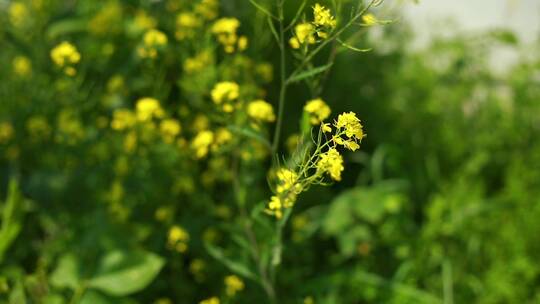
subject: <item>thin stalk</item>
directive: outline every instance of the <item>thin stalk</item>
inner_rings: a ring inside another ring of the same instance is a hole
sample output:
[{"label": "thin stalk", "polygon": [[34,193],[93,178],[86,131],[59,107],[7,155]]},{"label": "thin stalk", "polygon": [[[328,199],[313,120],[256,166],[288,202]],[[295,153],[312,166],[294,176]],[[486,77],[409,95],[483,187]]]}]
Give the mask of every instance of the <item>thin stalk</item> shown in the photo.
[{"label": "thin stalk", "polygon": [[284,0],[277,0],[279,31],[280,66],[280,86],[278,107],[278,111],[277,120],[272,143],[272,156],[276,153],[279,145],[283,116],[283,111],[285,102],[287,86],[286,77],[286,73],[285,69],[286,65],[285,42],[284,17],[283,8]]}]

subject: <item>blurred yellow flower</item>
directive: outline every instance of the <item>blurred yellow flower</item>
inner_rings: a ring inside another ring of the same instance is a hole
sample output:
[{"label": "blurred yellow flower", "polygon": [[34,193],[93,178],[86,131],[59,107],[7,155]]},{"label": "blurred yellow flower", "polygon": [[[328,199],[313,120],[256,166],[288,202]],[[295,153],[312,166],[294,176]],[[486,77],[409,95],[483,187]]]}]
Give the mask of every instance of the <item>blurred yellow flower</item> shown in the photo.
[{"label": "blurred yellow flower", "polygon": [[379,22],[378,20],[373,14],[369,13],[362,16],[362,21],[363,21],[365,25],[369,26],[377,24]]},{"label": "blurred yellow flower", "polygon": [[146,97],[138,100],[136,106],[136,113],[138,121],[145,121],[150,120],[153,118],[161,118],[164,116],[164,112],[160,105],[159,100],[152,98]]},{"label": "blurred yellow flower", "polygon": [[135,114],[131,111],[127,109],[116,109],[113,113],[113,118],[111,122],[111,128],[115,130],[124,130],[124,129],[132,127],[136,122],[136,118]]},{"label": "blurred yellow flower", "polygon": [[1,122],[0,125],[0,144],[3,144],[9,141],[13,136],[15,132],[15,131],[11,123],[7,122]]},{"label": "blurred yellow flower", "polygon": [[205,19],[207,20],[211,20],[216,18],[218,14],[219,2],[218,0],[203,0],[194,6],[194,11]]},{"label": "blurred yellow flower", "polygon": [[322,99],[318,98],[308,101],[304,107],[304,111],[309,114],[310,122],[313,125],[317,125],[324,121],[331,113],[331,109]]},{"label": "blurred yellow flower", "polygon": [[12,60],[13,72],[17,75],[23,77],[30,75],[32,71],[32,65],[30,60],[25,56],[17,56]]},{"label": "blurred yellow flower", "polygon": [[218,40],[224,47],[225,52],[230,53],[234,52],[236,44],[239,50],[244,50],[247,46],[247,38],[242,36],[240,42],[237,34],[237,30],[240,25],[240,21],[235,18],[221,18],[216,21],[213,25],[211,30],[213,34],[217,36]]},{"label": "blurred yellow flower", "polygon": [[235,100],[239,97],[239,85],[234,82],[220,82],[215,85],[211,92],[211,96],[214,103],[221,106],[223,111],[229,113],[234,111],[234,107],[231,102]]},{"label": "blurred yellow flower", "polygon": [[250,117],[256,121],[271,122],[275,121],[275,116],[274,111],[272,105],[267,102],[263,100],[256,100],[249,103],[247,107],[247,112]]},{"label": "blurred yellow flower", "polygon": [[68,42],[64,41],[51,50],[50,54],[51,58],[56,65],[60,67],[63,67],[67,65],[77,64],[81,60],[81,56],[75,46]]},{"label": "blurred yellow flower", "polygon": [[163,136],[170,142],[172,142],[171,140],[175,138],[181,131],[181,126],[177,119],[164,119],[160,124],[160,130]]},{"label": "blurred yellow flower", "polygon": [[193,37],[197,33],[196,29],[201,26],[202,22],[194,13],[188,12],[179,13],[176,19],[176,29],[175,36],[179,41],[184,39]]},{"label": "blurred yellow flower", "polygon": [[201,158],[205,157],[208,153],[210,145],[213,143],[214,139],[214,133],[210,131],[201,131],[196,135],[191,144],[192,149],[195,150],[195,154],[197,158]]},{"label": "blurred yellow flower", "polygon": [[229,296],[233,296],[239,291],[243,290],[244,288],[244,283],[238,276],[234,275],[230,275],[225,277],[224,281],[226,288],[226,294]]},{"label": "blurred yellow flower", "polygon": [[187,251],[188,247],[187,242],[188,242],[190,237],[188,232],[184,229],[181,227],[177,225],[170,227],[168,234],[167,245],[170,249],[171,249],[175,250],[181,253],[183,253]]},{"label": "blurred yellow flower", "polygon": [[220,304],[220,302],[219,298],[215,297],[211,297],[211,298],[206,299],[199,302],[199,304]]},{"label": "blurred yellow flower", "polygon": [[10,5],[8,11],[10,21],[14,27],[21,27],[25,25],[31,19],[29,11],[27,7],[24,3],[17,1],[10,3]]}]

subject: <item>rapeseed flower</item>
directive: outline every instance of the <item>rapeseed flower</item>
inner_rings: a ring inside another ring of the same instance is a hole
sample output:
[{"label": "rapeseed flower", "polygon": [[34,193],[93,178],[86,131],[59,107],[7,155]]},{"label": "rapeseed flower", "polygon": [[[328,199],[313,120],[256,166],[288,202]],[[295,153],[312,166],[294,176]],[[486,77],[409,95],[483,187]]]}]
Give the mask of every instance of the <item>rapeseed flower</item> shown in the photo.
[{"label": "rapeseed flower", "polygon": [[16,75],[21,77],[25,77],[30,75],[32,71],[32,65],[30,60],[25,56],[17,56],[13,59],[12,63],[13,71]]},{"label": "rapeseed flower", "polygon": [[310,123],[313,125],[317,125],[324,121],[331,113],[331,109],[322,99],[318,98],[308,101],[304,107],[304,111],[309,114]]},{"label": "rapeseed flower", "polygon": [[192,149],[195,151],[195,156],[200,159],[200,158],[204,158],[208,153],[210,147],[214,141],[214,133],[210,131],[206,130],[198,133],[193,140],[191,144]]},{"label": "rapeseed flower", "polygon": [[190,237],[188,232],[186,230],[179,226],[175,225],[170,228],[168,234],[167,245],[169,249],[172,249],[178,252],[183,253],[187,251],[188,247],[188,242]]},{"label": "rapeseed flower", "polygon": [[240,291],[244,289],[244,283],[238,276],[234,275],[230,275],[225,277],[224,281],[226,289],[226,294],[231,297],[235,295],[238,291]]},{"label": "rapeseed flower", "polygon": [[206,299],[199,302],[199,304],[220,304],[220,302],[219,298],[215,297],[211,297],[211,298]]},{"label": "rapeseed flower", "polygon": [[111,128],[118,131],[126,129],[131,127],[135,125],[136,121],[136,116],[131,110],[125,109],[118,109],[113,112],[113,118],[111,122]]},{"label": "rapeseed flower", "polygon": [[334,148],[330,148],[327,152],[321,155],[319,160],[317,164],[317,170],[320,172],[326,172],[330,175],[333,180],[337,181],[341,181],[341,173],[344,169],[343,163],[343,159],[339,152]]},{"label": "rapeseed flower", "polygon": [[162,109],[158,100],[153,98],[146,97],[138,100],[136,106],[136,113],[138,121],[145,121],[150,120],[153,118],[162,118],[164,115],[164,110]]},{"label": "rapeseed flower", "polygon": [[256,100],[249,103],[247,107],[247,113],[249,117],[257,121],[266,122],[272,122],[276,119],[272,105],[267,102],[263,100]]},{"label": "rapeseed flower", "polygon": [[239,97],[239,85],[234,82],[220,82],[215,85],[211,92],[211,96],[214,103],[221,106],[223,111],[229,113],[234,111],[234,107],[232,103],[235,100]]},{"label": "rapeseed flower", "polygon": [[334,28],[336,26],[336,22],[335,18],[331,15],[330,9],[328,9],[321,5],[317,3],[314,5],[313,10],[314,19],[313,24],[317,26],[324,27]]}]

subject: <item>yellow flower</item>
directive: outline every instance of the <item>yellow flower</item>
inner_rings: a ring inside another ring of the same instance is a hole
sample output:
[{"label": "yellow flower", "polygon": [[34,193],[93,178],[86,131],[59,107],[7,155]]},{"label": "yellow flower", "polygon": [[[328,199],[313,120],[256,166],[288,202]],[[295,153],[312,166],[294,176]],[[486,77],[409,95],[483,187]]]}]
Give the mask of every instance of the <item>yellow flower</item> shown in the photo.
[{"label": "yellow flower", "polygon": [[211,93],[212,99],[215,104],[222,106],[222,111],[229,113],[234,111],[234,106],[230,103],[235,100],[239,97],[239,86],[234,82],[221,82],[216,84]]},{"label": "yellow flower", "polygon": [[317,170],[320,172],[326,172],[330,174],[331,178],[337,181],[341,181],[341,173],[344,169],[343,162],[343,158],[335,148],[330,148],[326,153],[322,154],[317,164]]},{"label": "yellow flower", "polygon": [[343,128],[347,137],[352,138],[361,139],[365,136],[363,132],[363,127],[360,121],[356,116],[356,114],[352,112],[344,113],[339,115],[337,120],[334,124],[336,128],[341,129]]},{"label": "yellow flower", "polygon": [[197,72],[202,70],[206,67],[212,62],[212,58],[210,53],[208,51],[204,51],[194,56],[196,57],[187,58],[184,62],[183,68],[186,73],[192,73]]},{"label": "yellow flower", "polygon": [[268,208],[267,212],[273,215],[278,219],[282,217],[283,213],[282,214],[283,205],[279,196],[272,196],[269,203],[268,204]]},{"label": "yellow flower", "polygon": [[137,119],[140,121],[145,121],[150,120],[153,118],[161,118],[164,116],[164,112],[159,103],[159,101],[153,98],[146,97],[138,100],[136,105],[136,109]]},{"label": "yellow flower", "polygon": [[310,117],[310,123],[314,125],[318,125],[319,124],[328,117],[331,113],[330,108],[322,99],[319,98],[308,101],[304,107],[304,111],[308,113]]},{"label": "yellow flower", "polygon": [[297,188],[296,183],[298,179],[298,174],[295,172],[289,169],[285,168],[281,168],[277,171],[276,176],[278,180],[277,192],[280,193],[286,192],[290,190],[294,187]]},{"label": "yellow flower", "polygon": [[215,297],[211,297],[211,298],[206,299],[199,302],[199,304],[220,304],[220,302],[219,298]]},{"label": "yellow flower", "polygon": [[334,28],[336,25],[336,21],[332,15],[330,11],[330,9],[328,9],[318,3],[317,2],[313,8],[314,21],[313,23],[317,26]]},{"label": "yellow flower", "polygon": [[258,121],[271,122],[275,121],[275,116],[274,111],[272,105],[263,100],[256,100],[249,103],[247,107],[247,112],[249,116],[253,119]]},{"label": "yellow flower", "polygon": [[194,11],[200,15],[205,19],[207,20],[211,20],[217,17],[218,13],[218,9],[219,5],[218,0],[202,0],[194,7]]},{"label": "yellow flower", "polygon": [[113,118],[111,122],[111,128],[115,130],[124,130],[124,129],[132,127],[136,122],[136,118],[135,114],[131,111],[127,109],[116,109],[113,114]]},{"label": "yellow flower", "polygon": [[22,77],[30,75],[30,74],[32,70],[32,66],[30,61],[27,57],[23,56],[16,56],[13,60],[12,62],[13,70],[15,74]]},{"label": "yellow flower", "polygon": [[158,53],[158,49],[162,48],[166,46],[168,42],[167,36],[159,30],[153,29],[149,29],[143,37],[143,45],[138,47],[137,50],[138,55],[142,58],[156,58]]},{"label": "yellow flower", "polygon": [[178,15],[176,21],[177,28],[175,36],[179,41],[184,39],[193,37],[196,33],[196,29],[201,26],[202,22],[194,13],[188,12],[183,12]]},{"label": "yellow flower", "polygon": [[150,29],[155,28],[156,24],[157,24],[156,20],[147,14],[146,11],[141,9],[137,11],[134,20],[135,26],[140,30],[146,30]]},{"label": "yellow flower", "polygon": [[15,132],[15,131],[11,123],[7,122],[4,122],[0,123],[0,144],[6,143],[7,142],[12,138]]},{"label": "yellow flower", "polygon": [[212,148],[215,150],[231,141],[233,138],[232,133],[226,128],[220,128],[216,130],[214,138],[214,142]]},{"label": "yellow flower", "polygon": [[198,159],[205,157],[208,153],[210,145],[213,143],[214,139],[214,133],[210,131],[201,131],[196,135],[191,144],[191,147],[195,150],[195,154]]},{"label": "yellow flower", "polygon": [[322,131],[326,133],[328,133],[332,131],[331,125],[328,123],[323,123],[321,126]]},{"label": "yellow flower", "polygon": [[299,49],[300,47],[300,43],[298,39],[299,38],[293,37],[289,39],[289,45],[294,49]]},{"label": "yellow flower", "polygon": [[51,132],[51,128],[49,124],[44,116],[31,116],[26,123],[26,128],[31,137],[35,139],[43,139],[49,137],[49,136]]},{"label": "yellow flower", "polygon": [[168,143],[172,143],[172,142],[177,135],[181,132],[181,126],[177,119],[164,119],[160,124],[160,130],[165,139]]},{"label": "yellow flower", "polygon": [[224,280],[226,288],[226,294],[229,296],[233,296],[239,291],[243,290],[244,288],[244,284],[242,280],[237,276],[235,275],[230,275],[224,278]]},{"label": "yellow flower", "polygon": [[15,27],[20,27],[24,25],[29,20],[31,20],[27,6],[23,3],[19,2],[12,2],[10,6],[9,7],[9,12],[8,10],[10,21]]},{"label": "yellow flower", "polygon": [[212,33],[217,34],[235,34],[237,30],[240,25],[240,21],[238,19],[234,18],[221,18],[214,23],[212,27]]},{"label": "yellow flower", "polygon": [[244,51],[248,46],[248,38],[245,36],[240,36],[238,40],[238,50],[240,51]]},{"label": "yellow flower", "polygon": [[146,32],[143,38],[143,40],[144,44],[148,47],[155,47],[164,46],[167,44],[168,40],[166,35],[162,32],[158,30],[154,29],[150,29],[150,30]]},{"label": "yellow flower", "polygon": [[67,65],[76,64],[80,61],[81,57],[80,53],[77,50],[75,46],[68,42],[64,41],[51,50],[50,56],[54,63],[59,67],[63,67]]},{"label": "yellow flower", "polygon": [[295,26],[295,34],[299,44],[302,44],[306,42],[310,44],[314,44],[316,42],[315,39],[314,35],[315,29],[313,25],[309,23],[302,23]]},{"label": "yellow flower", "polygon": [[362,19],[365,25],[369,26],[377,24],[379,22],[378,20],[373,14],[369,13],[367,14],[362,16]]},{"label": "yellow flower", "polygon": [[243,37],[239,42],[236,31],[240,25],[240,21],[235,18],[221,18],[214,23],[211,29],[212,33],[216,35],[219,42],[223,45],[225,52],[230,53],[234,52],[237,42],[239,50],[244,50],[247,46],[247,38]]},{"label": "yellow flower", "polygon": [[188,242],[190,237],[188,232],[186,230],[179,226],[175,225],[170,228],[168,233],[167,246],[171,249],[173,249],[181,253],[183,253],[188,250],[186,249],[188,248],[187,243]]}]

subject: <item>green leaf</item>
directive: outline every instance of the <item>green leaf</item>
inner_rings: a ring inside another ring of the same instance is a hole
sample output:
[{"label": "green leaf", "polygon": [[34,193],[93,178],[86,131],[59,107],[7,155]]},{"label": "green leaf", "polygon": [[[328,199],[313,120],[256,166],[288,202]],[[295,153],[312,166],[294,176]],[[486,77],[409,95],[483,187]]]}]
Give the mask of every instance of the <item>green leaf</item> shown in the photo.
[{"label": "green leaf", "polygon": [[59,258],[58,264],[56,268],[53,272],[50,277],[50,282],[54,287],[61,288],[69,288],[75,291],[79,285],[80,280],[79,275],[79,267],[77,259],[74,254],[66,254]]},{"label": "green leaf", "polygon": [[2,262],[5,254],[9,247],[19,234],[22,227],[22,205],[23,199],[19,189],[18,182],[13,178],[9,183],[7,198],[2,209],[2,221],[0,231],[0,262]]},{"label": "green leaf", "polygon": [[209,254],[214,258],[220,262],[230,270],[235,273],[244,277],[249,278],[255,280],[257,279],[256,275],[244,264],[230,259],[225,256],[222,249],[215,246],[209,243],[205,243],[205,246]]},{"label": "green leaf", "polygon": [[287,81],[288,83],[292,83],[301,81],[307,78],[309,78],[326,71],[327,70],[334,64],[330,63],[325,65],[313,68],[299,73],[291,75]]},{"label": "green leaf", "polygon": [[97,289],[107,294],[115,296],[125,296],[140,291],[150,284],[158,274],[164,264],[164,259],[153,253],[141,251],[133,251],[129,252],[123,251],[113,251],[105,256],[101,262],[101,265],[96,276],[88,281],[88,287]]},{"label": "green leaf", "polygon": [[9,301],[7,301],[11,304],[25,304],[27,303],[23,283],[19,280],[18,280],[15,285],[9,296]]}]

